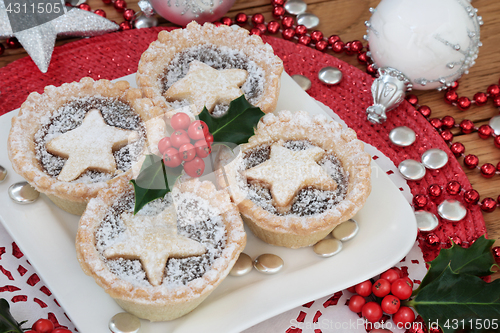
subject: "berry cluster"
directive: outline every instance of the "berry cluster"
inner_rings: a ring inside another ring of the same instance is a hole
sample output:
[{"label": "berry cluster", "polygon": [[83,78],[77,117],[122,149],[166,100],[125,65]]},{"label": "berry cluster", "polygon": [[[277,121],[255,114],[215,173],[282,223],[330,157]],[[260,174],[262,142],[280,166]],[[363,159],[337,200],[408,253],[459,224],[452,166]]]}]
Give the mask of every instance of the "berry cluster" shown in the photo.
[{"label": "berry cluster", "polygon": [[51,320],[42,318],[42,319],[37,320],[33,325],[31,329],[32,330],[25,331],[25,333],[72,333],[71,331],[65,328],[61,327],[56,328]]},{"label": "berry cluster", "polygon": [[163,157],[163,161],[166,167],[175,168],[179,166],[183,163],[183,170],[191,177],[199,177],[204,173],[205,165],[203,158],[207,157],[211,152],[211,145],[214,139],[210,133],[207,124],[200,120],[191,121],[190,117],[186,113],[178,112],[171,119],[171,126],[175,131],[170,137],[166,137],[160,140],[158,144],[158,148]]},{"label": "berry cluster", "polygon": [[415,315],[412,309],[405,306],[401,306],[401,301],[406,300],[412,295],[413,287],[413,282],[408,277],[404,277],[400,269],[394,267],[381,274],[379,279],[373,283],[369,280],[360,283],[352,287],[348,288],[348,291],[355,293],[349,300],[349,309],[356,313],[361,313],[371,323],[379,322],[382,318],[383,314],[392,315],[393,322],[402,327],[408,323],[412,323],[415,319]]}]

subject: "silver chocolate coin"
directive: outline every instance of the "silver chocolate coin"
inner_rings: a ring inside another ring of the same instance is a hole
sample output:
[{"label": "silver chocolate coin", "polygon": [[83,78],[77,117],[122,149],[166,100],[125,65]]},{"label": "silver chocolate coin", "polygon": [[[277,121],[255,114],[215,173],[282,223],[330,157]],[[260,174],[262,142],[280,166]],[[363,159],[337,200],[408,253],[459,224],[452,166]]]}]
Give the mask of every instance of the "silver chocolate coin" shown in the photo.
[{"label": "silver chocolate coin", "polygon": [[243,253],[241,253],[238,258],[234,265],[229,274],[232,276],[241,276],[247,274],[252,270],[253,266],[253,262],[251,258],[247,254]]},{"label": "silver chocolate coin", "polygon": [[305,76],[303,75],[297,74],[291,76],[294,81],[305,91],[306,91],[311,88],[311,80]]},{"label": "silver chocolate coin", "polygon": [[14,184],[10,186],[8,191],[11,199],[17,203],[22,204],[27,204],[35,202],[39,196],[39,192],[35,189],[28,183],[26,181],[22,181]]},{"label": "silver chocolate coin", "polygon": [[467,210],[465,206],[460,202],[456,200],[448,199],[442,202],[438,207],[438,214],[444,219],[455,222],[462,220],[467,214]]},{"label": "silver chocolate coin", "polygon": [[332,236],[337,239],[341,241],[347,241],[351,239],[358,233],[359,229],[358,223],[354,219],[350,219],[344,222],[343,222],[334,228],[332,232]]},{"label": "silver chocolate coin", "polygon": [[316,15],[309,13],[302,13],[297,16],[297,24],[300,25],[304,25],[307,29],[311,29],[319,25],[319,19]]},{"label": "silver chocolate coin", "polygon": [[414,215],[415,214],[417,226],[419,230],[424,231],[431,231],[435,229],[439,224],[439,221],[437,217],[432,213],[425,211],[421,210],[419,211],[415,211]]},{"label": "silver chocolate coin", "polygon": [[329,85],[333,85],[337,84],[341,81],[342,77],[342,73],[338,68],[329,66],[323,68],[319,71],[318,76],[319,80],[324,83]]},{"label": "silver chocolate coin", "polygon": [[134,333],[138,332],[141,326],[141,323],[138,317],[127,312],[122,312],[113,316],[110,321],[108,326],[112,333]]},{"label": "silver chocolate coin", "polygon": [[337,239],[330,238],[328,239],[324,239],[315,244],[313,247],[314,252],[319,256],[324,257],[330,257],[338,253],[342,250],[342,243],[341,241]]},{"label": "silver chocolate coin", "polygon": [[278,272],[283,268],[284,264],[283,260],[279,256],[272,254],[262,254],[255,259],[253,263],[254,267],[260,272],[267,274],[274,274]]},{"label": "silver chocolate coin", "polygon": [[500,135],[500,115],[498,115],[493,117],[492,117],[489,122],[489,126],[492,128],[495,134],[496,135]]},{"label": "silver chocolate coin", "polygon": [[424,166],[419,162],[415,160],[411,159],[408,159],[403,161],[399,164],[398,169],[403,177],[404,178],[408,180],[418,180],[422,179],[425,175],[426,174],[426,170]]},{"label": "silver chocolate coin", "polygon": [[7,175],[7,171],[4,167],[0,165],[0,183],[1,183],[6,179]]},{"label": "silver chocolate coin", "polygon": [[439,169],[446,165],[448,161],[448,155],[443,150],[439,149],[435,148],[437,149],[430,149],[423,153],[421,159],[424,166],[429,169],[433,169],[434,170]]},{"label": "silver chocolate coin", "polygon": [[395,128],[390,131],[389,136],[390,141],[397,146],[404,147],[405,147],[409,146],[415,142],[416,136],[415,132],[410,128],[405,126],[401,126]]},{"label": "silver chocolate coin", "polygon": [[289,0],[285,3],[284,7],[285,9],[289,14],[296,15],[300,14],[305,12],[307,8],[307,4],[304,1],[300,0]]}]

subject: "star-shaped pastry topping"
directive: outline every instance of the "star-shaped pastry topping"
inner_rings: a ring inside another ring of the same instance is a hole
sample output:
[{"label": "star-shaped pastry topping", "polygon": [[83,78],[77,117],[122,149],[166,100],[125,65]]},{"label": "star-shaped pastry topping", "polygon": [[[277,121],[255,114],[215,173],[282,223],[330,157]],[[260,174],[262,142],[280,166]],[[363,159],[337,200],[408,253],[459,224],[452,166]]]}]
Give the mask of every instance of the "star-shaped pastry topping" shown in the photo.
[{"label": "star-shaped pastry topping", "polygon": [[276,142],[271,146],[270,159],[258,165],[243,172],[244,176],[251,182],[258,182],[270,189],[276,209],[281,213],[286,212],[290,207],[294,198],[300,190],[310,186],[322,190],[336,190],[337,184],[317,162],[322,159],[325,153],[323,149],[316,147],[296,151],[288,149],[282,146],[283,142]]},{"label": "star-shaped pastry topping", "polygon": [[126,227],[127,238],[126,238],[107,248],[104,252],[104,256],[111,259],[120,257],[127,259],[139,259],[149,281],[154,286],[159,286],[162,282],[164,273],[168,258],[183,258],[201,255],[206,252],[206,248],[198,242],[177,234],[177,219],[174,205],[172,205],[161,213],[155,216],[147,216],[133,215],[130,213],[123,213],[121,217]]},{"label": "star-shaped pastry topping", "polygon": [[194,61],[190,63],[189,70],[186,76],[172,85],[164,94],[166,100],[180,100],[185,99],[195,105],[198,114],[202,112],[204,105],[210,113],[212,112],[216,104],[228,104],[233,100],[244,94],[239,87],[246,81],[248,73],[244,70],[240,69],[233,69],[217,70],[199,61]]},{"label": "star-shaped pastry topping", "polygon": [[129,137],[134,131],[126,130],[111,126],[106,124],[99,110],[93,109],[88,112],[80,126],[59,136],[47,143],[46,147],[48,152],[68,159],[57,178],[62,181],[71,181],[76,179],[88,169],[111,173],[116,172],[116,163],[113,155],[113,151],[119,149],[128,143]]}]

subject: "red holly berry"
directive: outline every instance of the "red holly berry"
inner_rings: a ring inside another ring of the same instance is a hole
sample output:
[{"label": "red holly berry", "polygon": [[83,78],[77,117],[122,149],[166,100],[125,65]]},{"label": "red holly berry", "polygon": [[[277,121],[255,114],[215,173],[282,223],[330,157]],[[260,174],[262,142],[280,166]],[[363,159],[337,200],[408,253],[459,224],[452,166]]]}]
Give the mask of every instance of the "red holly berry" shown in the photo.
[{"label": "red holly berry", "polygon": [[195,140],[199,140],[205,138],[205,137],[209,132],[208,125],[204,122],[200,120],[196,120],[189,125],[187,132],[190,139]]},{"label": "red holly berry", "polygon": [[403,278],[400,278],[391,283],[391,293],[395,296],[402,300],[408,299],[411,296],[412,292],[412,288],[408,282]]},{"label": "red holly berry", "polygon": [[183,161],[189,161],[193,159],[196,155],[196,151],[194,146],[191,143],[187,143],[179,147],[179,152],[180,156]]},{"label": "red holly berry", "polygon": [[185,130],[176,130],[171,136],[170,138],[171,144],[173,147],[178,148],[184,144],[190,143],[190,138],[186,132]]},{"label": "red holly berry", "polygon": [[184,130],[188,129],[189,125],[191,124],[191,120],[189,116],[185,113],[183,112],[179,112],[175,114],[171,117],[170,123],[171,127],[175,130]]},{"label": "red holly berry", "polygon": [[357,313],[361,312],[363,307],[366,303],[366,302],[365,298],[359,295],[354,295],[350,298],[349,303],[349,309],[354,312]]},{"label": "red holly berry", "polygon": [[163,155],[168,148],[172,147],[170,140],[170,137],[164,137],[158,142],[158,146],[159,152]]},{"label": "red holly berry", "polygon": [[179,154],[178,150],[174,148],[169,148],[164,152],[163,157],[163,161],[165,165],[165,166],[169,167],[174,168],[180,165],[182,162],[181,156]]},{"label": "red holly berry", "polygon": [[51,332],[53,333],[73,333],[69,330],[64,328],[56,328],[56,329]]},{"label": "red holly berry", "polygon": [[403,306],[393,315],[392,319],[396,325],[400,325],[400,327],[404,327],[404,325],[408,323],[412,323],[415,319],[415,315],[411,308],[404,306]]},{"label": "red holly berry", "polygon": [[379,321],[383,314],[382,308],[381,307],[378,303],[374,302],[367,302],[362,308],[362,314],[366,319],[369,322],[374,323]]},{"label": "red holly berry", "polygon": [[54,324],[48,319],[43,319],[43,318],[38,320],[33,324],[32,329],[33,330],[39,333],[49,333],[53,331],[54,329]]},{"label": "red holly berry", "polygon": [[210,144],[208,144],[204,139],[197,141],[194,145],[196,153],[197,156],[201,158],[205,158],[211,153],[211,149]]},{"label": "red holly berry", "polygon": [[209,133],[205,135],[205,141],[211,145],[214,141],[214,138],[212,134],[210,133]]},{"label": "red holly berry", "polygon": [[372,284],[370,280],[366,280],[366,281],[360,283],[355,286],[355,289],[356,293],[362,296],[366,297],[370,295],[372,291]]},{"label": "red holly berry", "polygon": [[381,305],[382,311],[388,314],[393,314],[395,313],[399,310],[400,306],[400,300],[396,297],[393,295],[388,295],[383,298]]},{"label": "red holly berry", "polygon": [[190,161],[184,163],[184,170],[189,176],[194,178],[196,177],[200,177],[203,173],[205,168],[205,164],[203,160],[199,157],[196,157]]},{"label": "red holly berry", "polygon": [[389,283],[393,283],[396,280],[400,278],[400,276],[398,272],[394,269],[388,269],[388,270],[381,274],[380,278],[383,279],[387,280]]},{"label": "red holly berry", "polygon": [[383,297],[389,294],[391,290],[391,283],[385,279],[381,278],[374,283],[372,287],[372,292],[375,296],[379,297]]}]

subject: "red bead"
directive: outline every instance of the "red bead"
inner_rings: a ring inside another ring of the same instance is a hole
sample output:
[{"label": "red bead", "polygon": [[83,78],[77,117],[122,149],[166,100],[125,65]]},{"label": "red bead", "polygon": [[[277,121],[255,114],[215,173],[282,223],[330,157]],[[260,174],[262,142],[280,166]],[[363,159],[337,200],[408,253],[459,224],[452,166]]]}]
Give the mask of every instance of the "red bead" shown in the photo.
[{"label": "red bead", "polygon": [[235,17],[235,21],[238,25],[242,25],[246,24],[248,20],[248,16],[244,13],[238,13]]},{"label": "red bead", "polygon": [[473,100],[475,101],[476,105],[481,106],[486,104],[487,102],[487,96],[486,94],[482,92],[479,92],[474,95]]},{"label": "red bead", "polygon": [[500,86],[498,85],[492,84],[494,85],[490,85],[487,89],[487,94],[492,97],[500,95]]},{"label": "red bead", "polygon": [[332,50],[336,53],[340,53],[343,52],[345,44],[341,41],[339,40],[335,42],[334,42],[332,46]]},{"label": "red bead", "polygon": [[462,143],[458,142],[454,142],[450,147],[451,152],[457,157],[458,157],[464,153],[465,151],[465,147]]},{"label": "red bead", "polygon": [[316,30],[311,33],[311,39],[316,42],[321,41],[319,40],[323,40],[323,36],[324,37],[322,32],[318,30]]},{"label": "red bead", "polygon": [[328,43],[326,41],[322,40],[316,43],[315,48],[320,51],[324,51],[328,47]]},{"label": "red bead", "polygon": [[287,16],[282,19],[282,24],[283,28],[290,28],[294,25],[294,21],[293,17]]},{"label": "red bead", "polygon": [[455,90],[448,90],[445,94],[444,98],[446,103],[451,104],[456,103],[458,99],[458,95]]},{"label": "red bead", "polygon": [[337,35],[330,35],[332,36],[328,37],[328,42],[331,46],[332,45],[336,42],[341,40],[339,36]]},{"label": "red bead", "polygon": [[374,65],[375,64],[371,64],[367,66],[366,71],[369,74],[373,76],[377,74],[377,70]]},{"label": "red bead", "polygon": [[446,190],[449,194],[453,195],[457,195],[461,190],[461,186],[459,182],[457,181],[450,181],[446,186]]},{"label": "red bead", "polygon": [[262,32],[263,35],[267,30],[267,28],[265,24],[263,23],[259,23],[261,24],[258,24],[254,27],[258,29]]},{"label": "red bead", "polygon": [[498,163],[497,164],[496,170],[499,171],[500,171],[500,162]]},{"label": "red bead", "polygon": [[446,143],[447,142],[451,142],[453,139],[453,133],[449,130],[443,130],[440,134],[440,135]]},{"label": "red bead", "polygon": [[82,10],[88,11],[92,11],[91,10],[90,4],[89,6],[87,3],[83,3],[79,5],[78,8]]},{"label": "red bead", "polygon": [[418,97],[412,94],[408,94],[406,97],[406,100],[411,104],[415,106],[418,102]]},{"label": "red bead", "polygon": [[494,165],[490,163],[485,163],[485,164],[481,166],[480,170],[483,177],[488,178],[494,177],[496,169]]},{"label": "red bead", "polygon": [[203,160],[198,157],[196,157],[190,161],[184,163],[184,171],[190,176],[194,178],[196,177],[200,177],[203,173],[205,168],[205,164]]},{"label": "red bead", "polygon": [[269,33],[274,34],[278,32],[280,27],[280,24],[278,22],[273,20],[274,21],[270,21],[267,26],[267,29]]},{"label": "red bead", "polygon": [[462,242],[461,238],[455,235],[449,238],[448,239],[448,243],[450,244],[447,244],[450,248],[452,244],[451,242],[453,241],[453,243],[459,246],[463,243]]},{"label": "red bead", "polygon": [[497,247],[492,248],[492,252],[495,260],[497,263],[500,263],[500,246],[495,246]]},{"label": "red bead", "polygon": [[434,118],[430,120],[431,125],[435,128],[439,130],[440,128],[441,130],[442,125],[442,121],[438,118]]},{"label": "red bead", "polygon": [[493,99],[493,103],[495,107],[500,107],[500,94],[499,96],[495,96]]},{"label": "red bead", "polygon": [[497,204],[495,200],[491,198],[486,198],[482,200],[480,206],[481,210],[485,212],[493,212],[495,209]]},{"label": "red bead", "polygon": [[103,0],[101,1],[105,4],[111,4],[112,2],[112,0]]},{"label": "red bead", "polygon": [[436,198],[440,196],[442,192],[442,191],[441,187],[437,184],[433,184],[428,187],[428,193],[432,198]]},{"label": "red bead", "polygon": [[344,52],[345,50],[346,55],[353,55],[354,53],[351,48],[352,48],[352,42],[350,41],[345,43]]},{"label": "red bead", "polygon": [[21,47],[21,45],[17,39],[16,37],[11,37],[6,40],[6,44],[9,49],[16,49]]},{"label": "red bead", "polygon": [[440,240],[438,236],[437,235],[433,233],[430,233],[426,235],[425,240],[426,244],[431,248],[436,249],[438,248],[440,244]]},{"label": "red bead", "polygon": [[133,19],[135,15],[135,11],[132,9],[126,9],[123,14],[124,19],[128,21],[129,21]]},{"label": "red bead", "polygon": [[426,206],[428,201],[426,196],[421,194],[418,194],[413,197],[413,204],[415,207],[416,208],[420,209],[425,207]]},{"label": "red bead", "polygon": [[262,31],[260,29],[256,28],[252,28],[250,31],[250,34],[253,35],[261,36],[262,35]]},{"label": "red bead", "polygon": [[1,42],[0,44],[0,56],[4,53],[5,49],[5,47]]},{"label": "red bead", "polygon": [[232,19],[228,17],[222,17],[220,20],[220,22],[224,25],[231,26],[233,23]]},{"label": "red bead", "polygon": [[364,64],[368,63],[369,59],[366,53],[367,52],[362,52],[358,54],[357,58],[360,63]]},{"label": "red bead", "polygon": [[126,21],[119,23],[120,31],[123,31],[132,29],[132,26],[130,22]]},{"label": "red bead", "polygon": [[219,27],[223,24],[222,23],[218,21],[214,21],[213,23],[215,27]]},{"label": "red bead", "polygon": [[472,121],[465,119],[464,119],[460,124],[461,131],[465,134],[467,134],[471,133],[474,129],[474,125]]},{"label": "red bead", "polygon": [[271,2],[273,6],[283,6],[285,4],[286,0],[272,0]]},{"label": "red bead", "polygon": [[114,3],[114,8],[119,12],[123,12],[127,7],[127,5],[125,0],[116,0]]},{"label": "red bead", "polygon": [[291,28],[286,28],[282,33],[282,35],[285,40],[289,40],[293,38],[295,34],[295,30]]},{"label": "red bead", "polygon": [[311,43],[311,38],[307,35],[303,35],[299,37],[298,41],[299,43],[307,46],[308,45]]},{"label": "red bead", "polygon": [[480,196],[478,192],[476,190],[472,189],[464,192],[464,201],[469,204],[477,204],[479,200]]},{"label": "red bead", "polygon": [[449,89],[454,90],[458,89],[459,85],[459,83],[460,82],[457,81],[453,82],[451,86],[450,85]]},{"label": "red bead", "polygon": [[106,13],[105,11],[101,9],[98,9],[94,11],[95,14],[101,16],[101,17],[106,18]]},{"label": "red bead", "polygon": [[478,129],[478,133],[479,137],[483,139],[487,139],[492,135],[493,131],[491,127],[488,125],[487,124],[480,126]]},{"label": "red bead", "polygon": [[275,17],[276,19],[280,19],[284,16],[285,12],[285,9],[281,6],[277,6],[273,8],[273,13],[272,11],[273,17]]},{"label": "red bead", "polygon": [[446,116],[442,118],[442,124],[443,128],[447,129],[451,129],[455,124],[455,119],[453,117],[449,116]]},{"label": "red bead", "polygon": [[295,29],[296,35],[300,36],[303,35],[307,33],[307,28],[303,25],[297,25]]},{"label": "red bead", "polygon": [[251,21],[253,24],[254,25],[261,23],[264,23],[265,19],[263,15],[264,14],[259,13],[252,15]]},{"label": "red bead", "polygon": [[477,156],[470,154],[464,158],[464,164],[468,169],[472,169],[478,166],[479,160]]},{"label": "red bead", "polygon": [[351,51],[355,52],[356,53],[360,53],[362,51],[363,47],[363,46],[362,42],[358,40],[353,40],[351,44]]},{"label": "red bead", "polygon": [[418,110],[423,116],[427,118],[430,117],[431,113],[431,111],[430,107],[426,106],[427,105],[423,105],[419,107]]},{"label": "red bead", "polygon": [[457,106],[460,109],[458,110],[464,111],[470,108],[471,104],[471,102],[469,98],[464,96],[459,98],[458,97]]},{"label": "red bead", "polygon": [[494,143],[496,147],[500,149],[500,136],[496,136],[494,140]]}]

